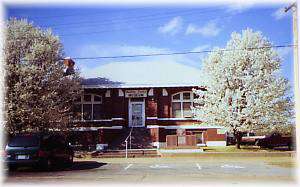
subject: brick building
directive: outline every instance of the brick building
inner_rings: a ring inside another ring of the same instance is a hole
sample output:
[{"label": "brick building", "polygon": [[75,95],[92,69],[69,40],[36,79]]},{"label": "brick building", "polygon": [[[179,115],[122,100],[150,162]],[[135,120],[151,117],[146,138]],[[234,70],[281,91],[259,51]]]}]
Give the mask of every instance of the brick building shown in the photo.
[{"label": "brick building", "polygon": [[111,148],[118,147],[128,135],[132,127],[135,132],[135,141],[138,141],[142,144],[133,148],[165,147],[166,143],[167,135],[195,135],[197,146],[226,146],[226,132],[223,128],[215,126],[206,126],[202,124],[194,118],[191,108],[195,96],[192,91],[193,88],[204,89],[192,84],[170,85],[133,85],[121,84],[93,84],[83,85],[84,89],[84,94],[77,99],[74,109],[75,113],[71,128],[72,128],[74,140],[79,144],[96,145]]}]

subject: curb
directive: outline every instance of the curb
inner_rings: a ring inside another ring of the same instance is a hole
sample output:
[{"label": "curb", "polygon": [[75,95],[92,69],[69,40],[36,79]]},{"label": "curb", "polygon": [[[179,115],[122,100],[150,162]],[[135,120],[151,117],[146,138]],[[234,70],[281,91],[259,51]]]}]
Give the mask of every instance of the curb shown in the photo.
[{"label": "curb", "polygon": [[163,157],[179,157],[184,156],[189,157],[187,156],[200,157],[206,158],[213,157],[243,157],[241,158],[250,157],[296,157],[296,151],[292,151],[290,152],[262,152],[258,153],[248,152],[230,153],[226,152],[210,152],[192,153],[163,153],[161,152],[157,154],[159,154]]}]

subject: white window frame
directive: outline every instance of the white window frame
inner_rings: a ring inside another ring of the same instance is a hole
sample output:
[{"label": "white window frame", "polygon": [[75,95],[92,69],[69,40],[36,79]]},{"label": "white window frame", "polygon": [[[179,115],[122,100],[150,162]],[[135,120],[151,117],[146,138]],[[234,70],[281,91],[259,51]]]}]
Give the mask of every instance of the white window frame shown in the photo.
[{"label": "white window frame", "polygon": [[[171,100],[172,114],[172,118],[176,118],[175,117],[174,115],[173,117],[173,103],[180,103],[181,116],[179,118],[193,118],[193,116],[189,117],[185,117],[184,114],[183,107],[183,103],[189,103],[187,102],[191,103],[191,106],[193,106],[194,102],[193,103],[194,99],[194,95],[192,91],[181,91],[183,92],[178,92],[174,94],[171,95]],[[190,95],[190,99],[183,99],[183,94],[185,93],[189,93]],[[175,99],[173,99],[174,96],[179,94],[180,96],[179,100]],[[177,118],[179,117],[176,117]]]},{"label": "white window frame", "polygon": [[[102,104],[103,98],[101,95],[95,94],[85,94],[81,95],[81,97],[80,102],[76,102],[75,104],[80,104],[81,106],[81,121],[87,121],[94,120],[93,118],[94,114],[93,116],[94,112],[94,104]],[[83,118],[84,116],[83,117],[84,112],[83,108],[84,104],[91,104],[92,108],[91,117],[92,118],[87,120]],[[90,95],[91,97],[91,101],[84,101],[84,95]],[[96,96],[101,98],[101,101],[95,101],[94,98]]]},{"label": "white window frame", "polygon": [[[134,128],[138,127],[136,128],[141,127],[145,127],[145,116],[146,118],[145,113],[145,99],[142,100],[144,101],[131,101],[131,99],[129,99],[128,112],[128,116],[129,120],[128,121],[129,125],[127,126],[132,127],[136,127]],[[142,104],[142,125],[140,126],[132,126],[132,104]]]}]

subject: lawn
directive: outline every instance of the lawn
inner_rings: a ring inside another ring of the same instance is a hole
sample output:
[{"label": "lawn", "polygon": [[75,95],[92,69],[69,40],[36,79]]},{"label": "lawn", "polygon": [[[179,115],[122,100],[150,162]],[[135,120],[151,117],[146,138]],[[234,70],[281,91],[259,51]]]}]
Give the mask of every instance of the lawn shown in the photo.
[{"label": "lawn", "polygon": [[241,145],[241,149],[237,149],[234,144],[229,146],[223,147],[212,146],[206,147],[201,147],[204,151],[205,152],[282,152],[287,151],[287,148],[268,149],[264,148],[260,148],[257,146],[251,146]]}]

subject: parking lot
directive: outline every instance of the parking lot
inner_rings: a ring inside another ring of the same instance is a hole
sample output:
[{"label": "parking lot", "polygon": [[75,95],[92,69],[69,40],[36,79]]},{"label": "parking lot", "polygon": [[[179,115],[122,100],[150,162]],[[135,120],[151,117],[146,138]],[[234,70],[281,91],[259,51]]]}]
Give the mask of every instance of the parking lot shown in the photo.
[{"label": "parking lot", "polygon": [[242,158],[238,159],[224,158],[217,158],[219,159],[209,158],[205,159],[201,158],[140,158],[120,159],[116,158],[108,159],[77,159],[71,168],[59,169],[52,171],[39,171],[28,168],[21,168],[13,173],[6,170],[6,174],[5,182],[10,183],[36,183],[79,183],[83,182],[110,183],[126,182],[131,183],[156,183],[160,184],[165,183],[204,183],[229,183],[233,184],[248,183],[277,183],[291,184],[295,183],[295,164],[293,159],[289,157],[276,157],[272,158]]}]

